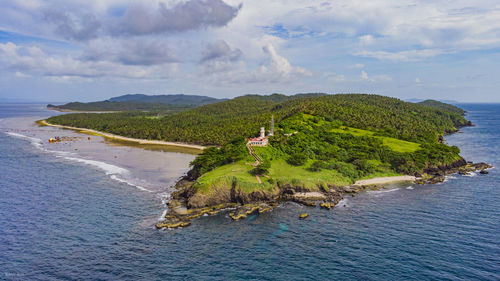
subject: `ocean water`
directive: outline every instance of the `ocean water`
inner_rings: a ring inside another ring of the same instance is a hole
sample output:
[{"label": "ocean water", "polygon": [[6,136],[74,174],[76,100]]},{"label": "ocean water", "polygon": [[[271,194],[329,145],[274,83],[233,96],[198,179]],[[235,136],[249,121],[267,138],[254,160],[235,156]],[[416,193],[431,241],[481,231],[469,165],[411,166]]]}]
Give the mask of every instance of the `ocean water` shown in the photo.
[{"label": "ocean water", "polygon": [[[44,110],[42,105],[0,105],[0,280],[58,280],[77,279],[108,280],[415,280],[500,280],[500,174],[493,168],[488,175],[452,176],[444,183],[436,185],[408,186],[393,185],[381,191],[369,192],[345,199],[333,210],[329,211],[288,203],[269,213],[252,216],[245,220],[234,222],[225,214],[196,219],[190,227],[167,231],[154,229],[154,225],[165,209],[162,202],[170,193],[169,185],[187,170],[187,164],[195,155],[146,147],[127,147],[97,138],[87,141],[86,136],[70,131],[32,126],[32,121],[57,113]],[[500,162],[500,105],[463,104],[475,126],[462,129],[463,133],[447,136],[447,142],[461,147],[464,158],[474,161],[484,161],[498,166]],[[84,138],[72,143],[48,146],[46,138],[55,134]],[[305,211],[311,215],[307,220],[298,220],[298,214]]]}]

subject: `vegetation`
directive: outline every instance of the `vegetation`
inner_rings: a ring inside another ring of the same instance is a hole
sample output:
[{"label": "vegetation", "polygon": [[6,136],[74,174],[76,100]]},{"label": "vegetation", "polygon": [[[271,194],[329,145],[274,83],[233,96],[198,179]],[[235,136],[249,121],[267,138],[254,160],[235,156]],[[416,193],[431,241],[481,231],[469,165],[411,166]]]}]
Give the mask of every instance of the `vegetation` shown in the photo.
[{"label": "vegetation", "polygon": [[324,118],[329,121],[335,120],[341,125],[370,131],[379,135],[418,143],[438,141],[440,135],[455,131],[457,127],[469,124],[463,116],[454,112],[418,104],[404,102],[398,99],[372,95],[349,94],[341,95],[322,95],[318,94],[290,96],[275,94],[268,96],[249,95],[172,114],[168,114],[158,119],[144,118],[149,114],[125,113],[93,114],[80,114],[64,115],[50,118],[48,122],[78,127],[83,127],[130,137],[192,143],[207,145],[223,145],[240,136],[249,137],[257,134],[261,126],[268,126],[271,115],[274,115],[276,122],[280,122],[300,112]]},{"label": "vegetation", "polygon": [[[219,146],[208,148],[191,163],[192,168],[188,175],[196,181],[195,185],[201,192],[210,192],[213,187],[238,187],[244,190],[269,190],[278,185],[290,184],[310,189],[325,188],[329,185],[344,185],[363,178],[383,175],[416,174],[461,160],[458,147],[439,143],[442,135],[455,131],[458,127],[470,124],[463,116],[463,111],[453,106],[442,105],[437,102],[422,104],[407,103],[397,99],[373,95],[350,94],[336,95],[310,94],[291,96],[275,94],[268,96],[249,95],[184,111],[158,116],[156,112],[129,112],[98,114],[72,114],[53,117],[47,121],[57,124],[88,128],[136,138],[155,139]],[[248,137],[256,136],[261,126],[268,126],[272,114],[276,120],[275,133],[267,147],[255,147],[255,151],[263,160],[257,167],[253,166],[254,161],[245,145]],[[259,175],[263,183],[259,183],[255,175]]]},{"label": "vegetation", "polygon": [[435,108],[443,110],[454,112],[460,115],[464,115],[465,113],[466,112],[462,109],[453,105],[441,102],[434,100],[429,100],[431,99],[420,102],[419,104],[424,105]]},{"label": "vegetation", "polygon": [[51,109],[61,110],[78,111],[144,111],[159,111],[163,113],[176,112],[193,108],[193,106],[175,106],[168,104],[143,103],[141,102],[118,102],[102,101],[100,102],[93,102],[87,103],[73,102],[58,106],[50,104],[46,106]]}]

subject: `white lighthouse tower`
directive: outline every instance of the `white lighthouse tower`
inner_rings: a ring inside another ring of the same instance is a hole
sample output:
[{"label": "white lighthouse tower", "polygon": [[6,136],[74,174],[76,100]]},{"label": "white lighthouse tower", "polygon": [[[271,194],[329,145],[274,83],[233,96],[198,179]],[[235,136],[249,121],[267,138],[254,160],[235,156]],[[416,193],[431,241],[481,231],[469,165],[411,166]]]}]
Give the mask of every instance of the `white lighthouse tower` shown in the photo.
[{"label": "white lighthouse tower", "polygon": [[261,138],[265,138],[265,128],[263,127],[261,127],[260,132],[260,136]]},{"label": "white lighthouse tower", "polygon": [[271,121],[271,125],[270,129],[269,134],[270,135],[266,136],[266,132],[265,127],[261,127],[260,129],[260,133],[259,137],[253,138],[249,138],[248,145],[255,146],[267,146],[269,141],[269,136],[273,136],[274,134],[274,116],[272,115]]},{"label": "white lighthouse tower", "polygon": [[271,124],[270,129],[269,136],[273,136],[274,134],[274,115],[272,115],[271,122],[270,122]]}]

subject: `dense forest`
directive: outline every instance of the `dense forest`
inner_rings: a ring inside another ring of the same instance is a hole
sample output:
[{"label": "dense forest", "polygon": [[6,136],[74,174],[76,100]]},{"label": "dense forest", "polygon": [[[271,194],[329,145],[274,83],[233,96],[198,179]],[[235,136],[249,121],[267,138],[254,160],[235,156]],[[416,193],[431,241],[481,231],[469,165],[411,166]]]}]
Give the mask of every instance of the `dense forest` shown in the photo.
[{"label": "dense forest", "polygon": [[431,99],[420,102],[419,103],[419,104],[428,106],[433,107],[439,109],[445,110],[457,113],[457,114],[464,115],[465,113],[466,112],[462,109],[453,105],[441,102],[434,100],[429,100]]},{"label": "dense forest", "polygon": [[443,108],[436,108],[421,104],[407,103],[398,99],[374,95],[355,94],[329,95],[316,94],[289,96],[275,94],[267,96],[248,95],[171,114],[158,114],[158,112],[133,113],[127,112],[96,114],[87,113],[64,115],[51,118],[47,121],[57,124],[88,128],[130,137],[192,143],[206,145],[223,145],[238,137],[250,137],[257,134],[261,126],[268,127],[271,114],[279,122],[299,112],[320,116],[330,121],[337,120],[343,125],[372,131],[378,134],[415,142],[436,142],[442,134],[453,132],[458,127],[467,125],[468,121],[460,113]]}]

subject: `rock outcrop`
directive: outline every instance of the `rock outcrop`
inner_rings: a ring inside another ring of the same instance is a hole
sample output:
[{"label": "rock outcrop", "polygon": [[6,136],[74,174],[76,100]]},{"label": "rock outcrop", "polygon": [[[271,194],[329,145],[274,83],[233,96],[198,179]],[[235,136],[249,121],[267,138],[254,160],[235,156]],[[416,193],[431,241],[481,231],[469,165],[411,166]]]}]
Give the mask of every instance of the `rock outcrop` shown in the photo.
[{"label": "rock outcrop", "polygon": [[[194,182],[188,178],[183,178],[177,182],[176,187],[177,191],[172,194],[172,199],[168,203],[168,210],[164,219],[156,224],[156,228],[174,228],[190,226],[192,220],[204,215],[214,215],[224,210],[231,210],[229,216],[234,220],[239,220],[251,215],[271,211],[282,202],[291,201],[307,206],[315,207],[319,204],[320,208],[329,210],[335,207],[345,194],[353,195],[366,189],[377,190],[383,187],[379,185],[320,186],[315,190],[310,190],[301,186],[294,186],[289,184],[279,185],[271,190],[262,190],[247,192],[236,186],[228,187],[212,187],[208,193],[201,192],[193,186]],[[448,174],[455,173],[466,174],[478,171],[482,174],[488,174],[486,170],[493,167],[485,163],[471,163],[462,159],[449,165],[428,168],[414,181],[419,184],[432,184],[443,182]]]}]

